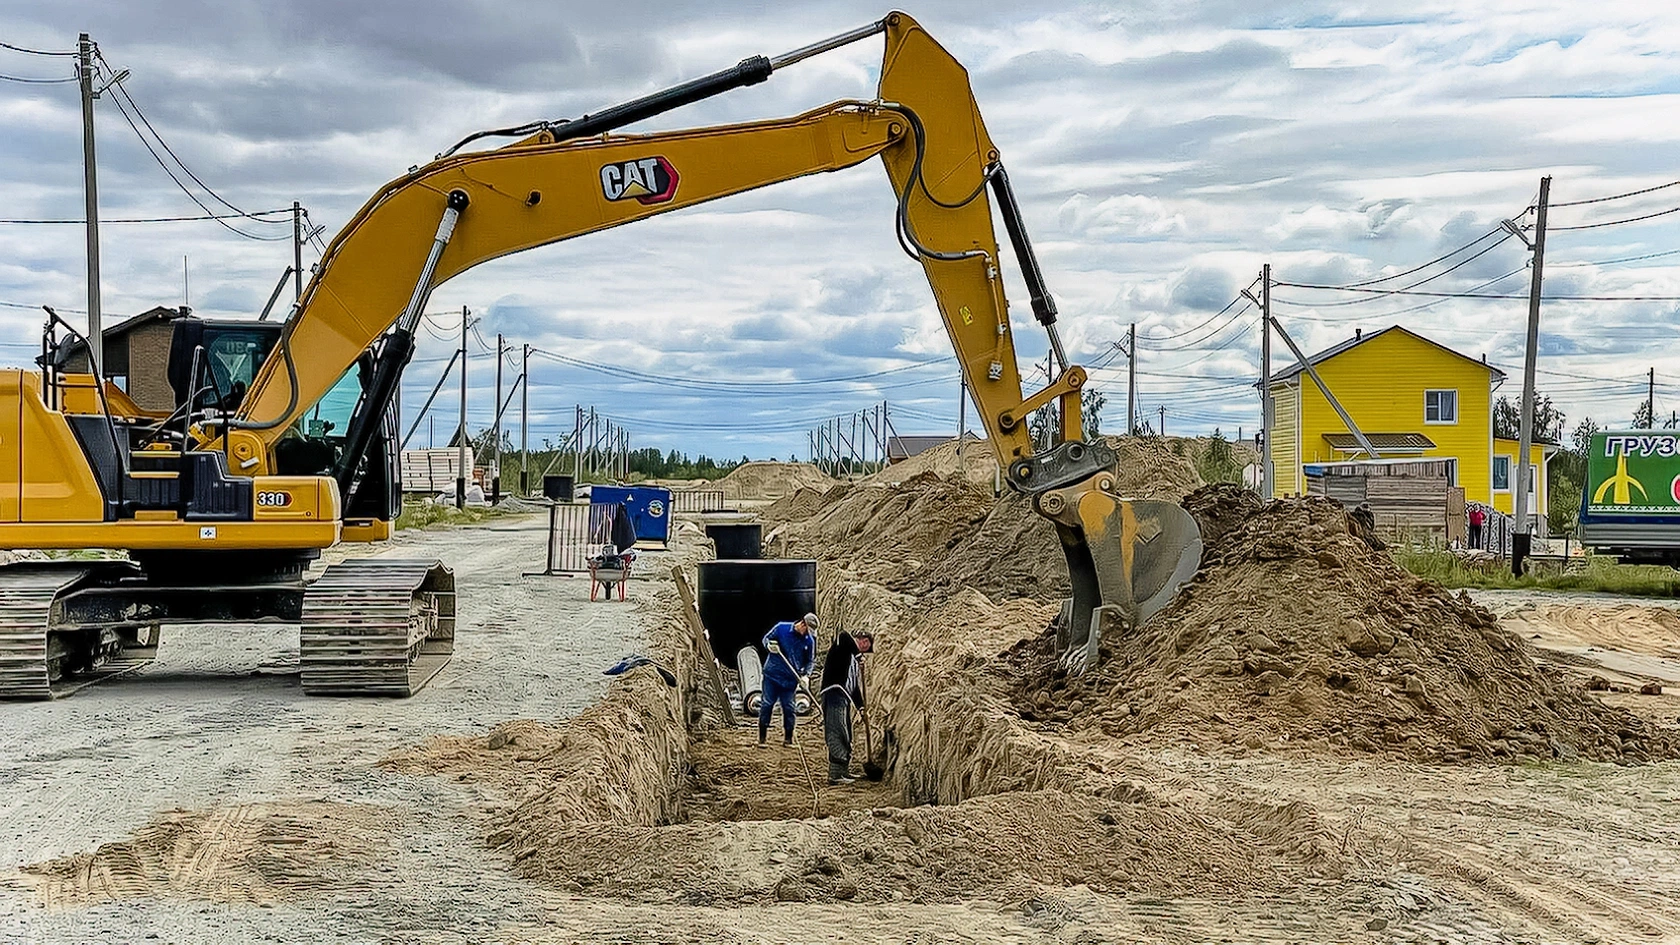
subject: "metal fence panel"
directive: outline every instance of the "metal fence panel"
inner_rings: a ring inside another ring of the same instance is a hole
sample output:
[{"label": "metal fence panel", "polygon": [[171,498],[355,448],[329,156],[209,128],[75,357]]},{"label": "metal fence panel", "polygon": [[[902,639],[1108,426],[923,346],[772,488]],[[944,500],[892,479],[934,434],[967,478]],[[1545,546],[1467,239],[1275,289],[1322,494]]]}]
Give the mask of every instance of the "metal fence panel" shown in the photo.
[{"label": "metal fence panel", "polygon": [[725,511],[725,495],[723,490],[691,489],[672,490],[672,503],[674,512],[699,513],[721,511]]}]

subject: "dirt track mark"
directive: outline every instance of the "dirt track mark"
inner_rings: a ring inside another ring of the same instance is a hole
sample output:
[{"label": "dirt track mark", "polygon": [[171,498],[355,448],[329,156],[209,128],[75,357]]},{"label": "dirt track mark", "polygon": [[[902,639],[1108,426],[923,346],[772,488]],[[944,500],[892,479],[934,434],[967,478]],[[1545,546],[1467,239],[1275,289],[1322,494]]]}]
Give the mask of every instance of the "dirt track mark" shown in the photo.
[{"label": "dirt track mark", "polygon": [[130,840],[104,844],[90,853],[77,854],[23,867],[16,879],[33,889],[37,902],[49,908],[66,908],[163,895],[208,899],[221,902],[267,903],[303,897],[328,888],[355,887],[359,873],[378,858],[383,822],[389,819],[384,809],[362,805],[311,802],[246,804],[206,811],[172,811],[159,814]]}]

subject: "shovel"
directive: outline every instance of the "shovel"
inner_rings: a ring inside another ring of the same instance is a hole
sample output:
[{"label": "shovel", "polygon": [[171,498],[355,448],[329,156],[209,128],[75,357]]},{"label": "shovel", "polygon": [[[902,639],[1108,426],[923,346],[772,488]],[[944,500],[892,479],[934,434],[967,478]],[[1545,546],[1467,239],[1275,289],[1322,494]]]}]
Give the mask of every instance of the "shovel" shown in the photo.
[{"label": "shovel", "polygon": [[[866,743],[866,759],[863,765],[863,770],[866,778],[873,782],[883,781],[885,770],[875,759],[871,729],[866,710],[860,705],[859,712],[863,727]],[[859,668],[859,683],[860,693],[864,688],[864,678],[861,662]]]}]

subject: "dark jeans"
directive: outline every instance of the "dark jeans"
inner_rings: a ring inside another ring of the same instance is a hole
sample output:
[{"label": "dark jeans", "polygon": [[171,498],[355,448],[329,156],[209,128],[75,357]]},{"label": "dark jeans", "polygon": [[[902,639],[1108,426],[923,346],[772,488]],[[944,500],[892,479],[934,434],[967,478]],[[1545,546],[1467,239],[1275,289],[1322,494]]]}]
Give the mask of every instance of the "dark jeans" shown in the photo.
[{"label": "dark jeans", "polygon": [[1471,523],[1468,527],[1468,543],[1470,548],[1476,549],[1480,549],[1482,545],[1482,535],[1483,527],[1481,524]]},{"label": "dark jeans", "polygon": [[834,781],[847,777],[852,753],[851,703],[846,694],[837,690],[829,690],[823,694],[824,731],[829,760],[829,780]]},{"label": "dark jeans", "polygon": [[759,712],[759,739],[762,743],[766,739],[770,721],[774,707],[779,703],[782,709],[785,738],[791,742],[794,733],[796,716],[794,702],[794,697],[797,690],[797,683],[786,682],[766,672],[762,680],[762,700]]}]

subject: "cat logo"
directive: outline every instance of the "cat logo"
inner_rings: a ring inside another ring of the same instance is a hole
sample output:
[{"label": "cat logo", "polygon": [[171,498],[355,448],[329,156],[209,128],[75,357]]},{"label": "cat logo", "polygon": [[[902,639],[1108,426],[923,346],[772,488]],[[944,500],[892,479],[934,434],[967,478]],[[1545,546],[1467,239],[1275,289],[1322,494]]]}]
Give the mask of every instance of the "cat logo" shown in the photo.
[{"label": "cat logo", "polygon": [[679,181],[679,174],[673,165],[663,156],[654,156],[605,165],[599,170],[603,193],[608,201],[617,201],[633,198],[644,206],[667,202],[673,198]]}]

